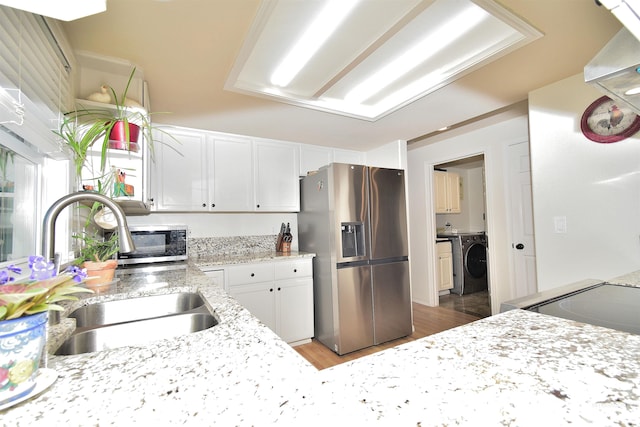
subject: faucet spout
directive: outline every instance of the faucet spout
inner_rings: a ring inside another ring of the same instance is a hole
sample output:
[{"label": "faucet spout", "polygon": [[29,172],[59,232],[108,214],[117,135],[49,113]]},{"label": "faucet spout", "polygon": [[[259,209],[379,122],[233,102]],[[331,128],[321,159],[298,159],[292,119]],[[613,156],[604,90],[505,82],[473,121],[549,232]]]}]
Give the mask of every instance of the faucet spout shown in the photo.
[{"label": "faucet spout", "polygon": [[66,207],[74,203],[82,201],[91,201],[101,203],[110,208],[114,215],[117,223],[119,239],[120,252],[125,253],[132,252],[136,249],[128,228],[124,212],[118,204],[108,197],[98,193],[82,192],[76,192],[64,196],[52,204],[45,214],[43,224],[42,255],[49,260],[54,259],[55,253],[55,223],[60,212]]}]

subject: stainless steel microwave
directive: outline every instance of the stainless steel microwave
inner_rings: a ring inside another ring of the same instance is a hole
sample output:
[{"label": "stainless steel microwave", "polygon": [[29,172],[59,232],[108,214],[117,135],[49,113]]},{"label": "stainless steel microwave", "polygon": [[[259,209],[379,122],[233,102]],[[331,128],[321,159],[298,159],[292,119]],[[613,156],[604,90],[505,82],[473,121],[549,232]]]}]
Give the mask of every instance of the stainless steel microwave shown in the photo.
[{"label": "stainless steel microwave", "polygon": [[164,262],[171,261],[179,261],[187,259],[187,227],[184,225],[152,225],[148,226],[130,226],[129,228],[135,247],[134,253],[117,253],[118,263],[121,265]]}]

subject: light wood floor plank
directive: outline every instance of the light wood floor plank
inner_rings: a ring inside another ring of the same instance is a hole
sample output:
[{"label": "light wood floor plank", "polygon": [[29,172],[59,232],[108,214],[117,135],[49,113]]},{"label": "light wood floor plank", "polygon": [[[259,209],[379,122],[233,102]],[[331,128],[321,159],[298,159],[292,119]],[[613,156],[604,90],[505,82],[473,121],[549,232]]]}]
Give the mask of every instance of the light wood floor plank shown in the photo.
[{"label": "light wood floor plank", "polygon": [[413,302],[414,330],[412,335],[382,344],[364,349],[341,356],[326,347],[315,339],[310,343],[294,347],[296,351],[318,369],[323,369],[381,351],[405,343],[480,319],[479,317],[443,307],[430,307],[419,304]]}]

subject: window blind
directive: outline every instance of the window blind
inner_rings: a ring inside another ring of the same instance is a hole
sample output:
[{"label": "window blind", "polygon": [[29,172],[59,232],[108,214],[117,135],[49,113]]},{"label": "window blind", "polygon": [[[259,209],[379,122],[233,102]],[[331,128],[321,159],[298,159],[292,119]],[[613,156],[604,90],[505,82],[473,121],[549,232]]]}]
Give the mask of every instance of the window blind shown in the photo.
[{"label": "window blind", "polygon": [[72,53],[59,23],[55,20],[4,6],[0,6],[0,88],[5,89],[4,95],[8,94],[14,98],[14,103],[22,107],[24,114],[21,125],[18,121],[8,120],[2,124],[41,153],[54,158],[67,158],[66,152],[52,131],[58,129],[61,111],[69,111],[73,104],[72,69],[75,64]]}]

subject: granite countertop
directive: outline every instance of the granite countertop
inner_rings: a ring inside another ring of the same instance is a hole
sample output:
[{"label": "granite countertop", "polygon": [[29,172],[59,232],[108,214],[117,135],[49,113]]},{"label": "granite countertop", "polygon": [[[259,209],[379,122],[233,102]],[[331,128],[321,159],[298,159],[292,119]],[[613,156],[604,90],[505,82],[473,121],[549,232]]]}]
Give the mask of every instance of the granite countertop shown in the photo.
[{"label": "granite countertop", "polygon": [[293,259],[304,258],[313,258],[316,254],[310,253],[293,251],[289,253],[271,252],[262,252],[238,254],[212,255],[202,255],[190,258],[190,263],[199,268],[219,267],[237,264],[252,263],[268,261],[289,261]]},{"label": "granite countertop", "polygon": [[336,423],[340,425],[503,425],[523,426],[536,425],[640,425],[640,336],[519,310],[502,313],[319,372],[199,271],[197,265],[213,265],[196,261],[183,271],[131,276],[119,283],[116,290],[90,297],[100,299],[188,290],[201,292],[221,323],[209,330],[148,344],[76,356],[50,356],[49,367],[56,370],[60,376],[50,389],[37,397],[0,413],[1,425],[236,425],[291,425]]}]

